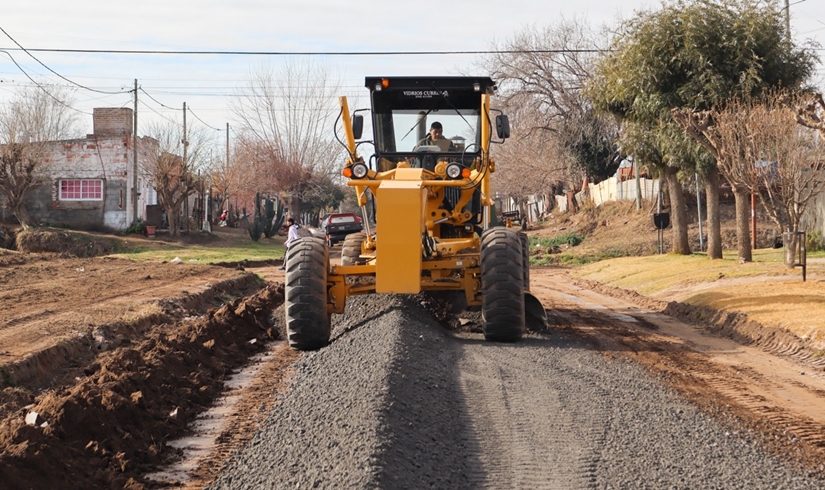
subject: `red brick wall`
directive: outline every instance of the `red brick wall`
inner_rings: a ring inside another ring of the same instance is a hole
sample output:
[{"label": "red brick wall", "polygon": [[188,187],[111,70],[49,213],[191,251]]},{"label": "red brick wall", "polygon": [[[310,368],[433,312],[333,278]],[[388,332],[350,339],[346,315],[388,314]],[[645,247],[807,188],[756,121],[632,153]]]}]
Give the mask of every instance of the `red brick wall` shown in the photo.
[{"label": "red brick wall", "polygon": [[129,108],[95,108],[93,114],[94,134],[97,136],[110,136],[131,135],[133,123],[133,111]]}]

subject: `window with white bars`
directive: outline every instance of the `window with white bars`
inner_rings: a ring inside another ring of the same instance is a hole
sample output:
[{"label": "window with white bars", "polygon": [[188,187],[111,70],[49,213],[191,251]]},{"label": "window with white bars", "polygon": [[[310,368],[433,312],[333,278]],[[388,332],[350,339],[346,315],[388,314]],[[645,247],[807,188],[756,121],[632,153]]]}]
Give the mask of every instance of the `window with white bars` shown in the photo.
[{"label": "window with white bars", "polygon": [[59,199],[66,201],[101,201],[103,198],[103,181],[99,179],[62,179],[60,182],[60,188]]}]

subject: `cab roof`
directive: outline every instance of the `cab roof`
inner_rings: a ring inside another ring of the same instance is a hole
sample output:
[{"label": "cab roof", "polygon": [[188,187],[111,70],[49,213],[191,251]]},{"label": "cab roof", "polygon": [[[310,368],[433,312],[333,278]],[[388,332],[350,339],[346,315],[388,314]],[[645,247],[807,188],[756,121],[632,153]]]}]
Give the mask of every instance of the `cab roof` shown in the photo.
[{"label": "cab roof", "polygon": [[[389,76],[387,77],[365,77],[365,86],[374,92],[379,85],[382,90],[427,90],[476,91],[493,95],[497,87],[490,77],[437,76],[429,77]],[[474,88],[477,83],[478,89]]]}]

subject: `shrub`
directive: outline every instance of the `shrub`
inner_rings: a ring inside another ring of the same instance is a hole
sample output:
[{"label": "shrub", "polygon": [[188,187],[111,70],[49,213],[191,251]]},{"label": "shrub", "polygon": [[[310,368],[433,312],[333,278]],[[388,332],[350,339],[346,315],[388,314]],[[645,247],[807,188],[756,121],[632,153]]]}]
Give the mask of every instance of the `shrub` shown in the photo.
[{"label": "shrub", "polygon": [[569,233],[567,234],[561,235],[554,237],[542,237],[530,236],[529,241],[531,248],[538,246],[550,248],[557,247],[563,244],[566,244],[572,246],[577,246],[584,240],[583,236],[576,233]]},{"label": "shrub", "polygon": [[825,244],[821,231],[817,229],[807,233],[806,237],[806,241],[805,245],[808,252],[813,252],[825,250]]}]

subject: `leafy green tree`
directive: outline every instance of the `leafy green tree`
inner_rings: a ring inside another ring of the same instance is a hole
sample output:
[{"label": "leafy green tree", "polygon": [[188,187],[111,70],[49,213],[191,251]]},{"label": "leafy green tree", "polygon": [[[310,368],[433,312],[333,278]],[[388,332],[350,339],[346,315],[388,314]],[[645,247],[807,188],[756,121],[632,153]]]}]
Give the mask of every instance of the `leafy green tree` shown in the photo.
[{"label": "leafy green tree", "polygon": [[[701,149],[669,140],[677,135],[671,110],[703,111],[725,106],[733,97],[758,96],[767,89],[779,87],[794,89],[800,87],[812,73],[816,58],[812,50],[796,46],[786,38],[783,15],[776,5],[754,0],[681,0],[665,3],[660,10],[640,12],[625,25],[611,48],[599,61],[587,90],[597,109],[616,115],[626,124],[630,123],[649,131],[661,132],[659,140],[664,164],[691,172],[697,169],[706,176],[709,229],[708,256],[722,258],[718,208],[718,183],[714,168],[696,161]],[[737,211],[737,234],[746,238],[749,234],[748,218]],[[739,253],[742,260],[751,261],[750,242],[739,239]],[[731,182],[738,203],[747,199],[747,187]],[[679,240],[674,240],[674,253],[690,253],[677,245]],[[747,208],[738,205],[737,210]]]}]

